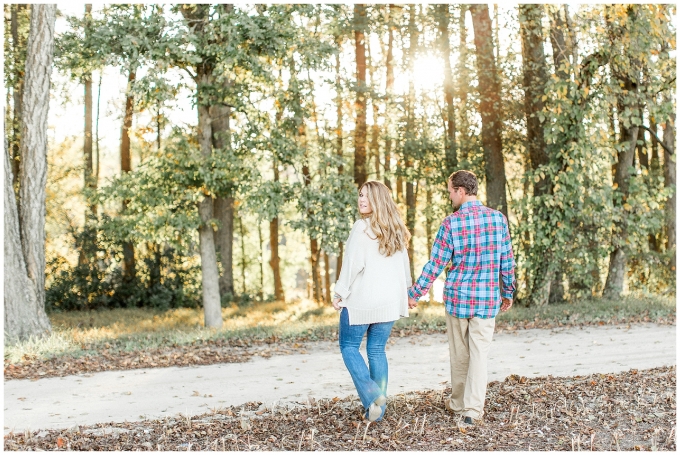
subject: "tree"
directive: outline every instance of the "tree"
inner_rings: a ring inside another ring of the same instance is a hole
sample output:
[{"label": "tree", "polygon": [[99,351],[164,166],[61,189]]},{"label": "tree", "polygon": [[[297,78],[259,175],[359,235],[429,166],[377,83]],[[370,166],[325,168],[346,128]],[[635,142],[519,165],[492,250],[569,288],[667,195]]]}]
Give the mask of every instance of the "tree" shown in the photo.
[{"label": "tree", "polygon": [[[222,270],[219,280],[220,296],[234,295],[233,262],[234,220],[234,198],[232,193],[224,195],[216,195],[214,202],[214,217],[219,221],[219,225],[215,232],[216,247],[219,254],[219,261],[222,266]],[[231,131],[230,118],[232,111],[231,105],[219,101],[210,107],[210,115],[212,120],[213,138],[213,146],[218,152],[231,147]],[[219,14],[226,16],[233,13],[233,5],[221,5],[218,9]],[[228,79],[220,81],[227,89],[233,83]]]},{"label": "tree", "polygon": [[56,18],[56,5],[36,5],[32,6],[28,42],[22,106],[22,121],[20,203],[17,215],[8,151],[5,152],[5,181],[4,185],[5,221],[5,278],[4,283],[5,323],[5,340],[22,339],[49,331],[51,326],[45,312],[45,192],[47,168],[47,118],[54,45],[54,26]]},{"label": "tree", "polygon": [[[627,226],[627,211],[631,175],[637,143],[641,116],[640,106],[637,94],[639,85],[635,69],[640,65],[635,60],[635,55],[631,56],[626,49],[622,55],[611,62],[613,78],[623,87],[617,94],[617,110],[619,121],[619,143],[617,147],[617,159],[614,169],[615,206],[623,208],[620,220],[615,223],[616,238],[625,239],[628,233]],[[609,269],[603,295],[612,298],[618,297],[622,293],[627,264],[625,243],[615,242],[614,247],[610,255]],[[613,25],[610,18],[610,38],[612,47],[618,47],[622,33],[630,33],[626,27]],[[636,6],[629,6],[627,12],[627,19],[634,24],[638,11]],[[606,11],[608,16],[613,13],[613,9],[608,7]]]},{"label": "tree", "polygon": [[[128,73],[128,82],[126,91],[125,108],[121,131],[120,152],[120,164],[122,173],[127,173],[132,172],[132,166],[130,136],[130,130],[132,126],[134,107],[134,103],[133,86],[136,76],[134,69],[130,69]],[[123,273],[124,279],[128,282],[134,281],[136,275],[135,252],[133,243],[130,241],[123,242]],[[124,200],[122,203],[122,210],[124,213],[127,209],[128,201]]]},{"label": "tree", "polygon": [[[406,205],[407,209],[406,218],[406,226],[410,233],[415,233],[415,220],[416,198],[414,183],[415,178],[413,174],[415,149],[416,149],[415,104],[414,70],[415,66],[416,50],[418,43],[418,32],[415,21],[416,14],[416,5],[412,4],[409,8],[408,33],[409,37],[409,47],[407,56],[409,75],[408,98],[407,102],[406,123],[404,155],[404,169],[406,176]],[[409,241],[408,250],[410,261],[410,272],[413,279],[414,277],[414,236],[412,235]]]},{"label": "tree", "polygon": [[[92,72],[88,71],[83,75],[84,97],[84,128],[83,147],[84,169],[83,175],[84,181],[84,188],[91,190],[96,189],[96,184],[94,180],[93,151],[93,108],[92,85]],[[84,20],[85,26],[85,35],[91,34],[91,22],[92,4],[85,4],[85,16]],[[96,205],[91,205],[90,210],[92,215],[96,216]],[[90,217],[86,214],[86,219]]]},{"label": "tree", "polygon": [[666,203],[665,212],[665,216],[667,236],[667,250],[671,255],[671,270],[675,273],[676,263],[676,204],[677,198],[675,141],[676,135],[675,120],[675,116],[673,113],[664,125],[663,132],[663,141],[666,146],[664,149],[664,185],[672,192]]},{"label": "tree", "polygon": [[508,211],[506,196],[506,178],[502,144],[501,100],[494,51],[491,22],[487,5],[474,4],[469,7],[472,15],[476,51],[477,73],[480,100],[479,111],[482,119],[482,142],[484,151],[486,188],[487,194],[487,206],[499,210],[507,217]]},{"label": "tree", "polygon": [[[551,182],[545,173],[541,174],[541,168],[545,168],[549,162],[546,143],[543,131],[545,118],[543,114],[544,105],[543,98],[548,78],[548,74],[543,45],[544,38],[542,28],[543,5],[519,5],[520,30],[522,39],[524,101],[527,136],[526,147],[528,151],[529,163],[534,174],[533,196],[534,200],[544,199],[551,191]],[[536,241],[535,250],[532,254],[542,264],[536,268],[531,287],[531,300],[534,305],[542,305],[548,302],[550,294],[552,279],[555,274],[552,261],[552,255],[546,246]]]},{"label": "tree", "polygon": [[438,6],[438,30],[440,37],[440,43],[441,54],[444,61],[444,91],[446,107],[445,116],[446,126],[445,155],[446,169],[445,174],[449,175],[455,171],[458,165],[456,139],[456,114],[453,100],[454,92],[454,88],[450,56],[451,52],[449,36],[449,29],[450,13],[448,4],[442,4]]},{"label": "tree", "polygon": [[[210,113],[209,96],[205,91],[212,87],[214,83],[214,63],[207,51],[208,30],[210,18],[209,11],[209,5],[182,5],[180,9],[191,30],[200,44],[196,49],[202,62],[196,65],[194,77],[197,86],[196,95],[196,101],[198,113],[198,141],[201,154],[206,164],[211,160],[213,153],[213,146],[212,119]],[[221,305],[219,289],[219,273],[217,262],[213,224],[214,213],[213,196],[207,193],[198,203],[198,211],[201,221],[199,229],[199,238],[202,276],[201,281],[203,292],[202,296],[204,312],[205,326],[218,328],[222,326]]]},{"label": "tree", "polygon": [[12,66],[11,71],[6,71],[6,77],[11,77],[13,115],[11,119],[12,131],[12,139],[10,144],[12,156],[11,161],[14,187],[16,188],[20,172],[20,155],[21,127],[22,91],[24,80],[26,43],[28,27],[24,26],[26,22],[30,21],[30,16],[29,5],[14,4],[9,6],[11,11],[10,14],[12,45],[11,52],[12,56],[11,63]]},{"label": "tree", "polygon": [[365,33],[367,29],[366,8],[364,4],[354,4],[354,29],[356,64],[356,98],[355,105],[356,121],[355,126],[354,181],[359,189],[367,179],[366,160],[366,135],[367,131],[366,122],[366,52]]},{"label": "tree", "polygon": [[[393,54],[394,40],[393,9],[395,9],[395,5],[387,5],[387,25],[388,39],[385,66],[386,68],[386,80],[385,93],[387,101],[385,110],[386,114],[390,111],[389,107],[392,101],[394,81],[394,59]],[[391,166],[392,138],[389,128],[389,123],[386,123],[385,130],[386,134],[385,143],[384,179],[385,186],[392,190],[390,170]]]}]

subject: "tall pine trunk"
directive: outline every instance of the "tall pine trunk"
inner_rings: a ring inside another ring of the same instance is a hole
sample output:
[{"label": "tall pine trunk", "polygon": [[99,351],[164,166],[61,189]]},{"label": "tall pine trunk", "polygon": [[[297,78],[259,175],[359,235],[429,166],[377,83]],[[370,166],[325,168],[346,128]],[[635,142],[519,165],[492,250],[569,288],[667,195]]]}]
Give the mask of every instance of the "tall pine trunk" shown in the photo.
[{"label": "tall pine trunk", "polygon": [[[5,153],[4,203],[5,207],[5,231],[4,245],[5,264],[4,275],[5,341],[23,339],[51,331],[50,323],[45,312],[45,208],[47,165],[47,123],[54,44],[54,29],[56,17],[56,5],[35,4],[31,10],[23,95],[22,101],[21,138],[20,154],[21,158],[20,202],[18,212],[12,184],[11,166],[7,149]],[[5,139],[5,148],[9,147]]]},{"label": "tall pine trunk", "polygon": [[[379,144],[379,140],[380,130],[378,124],[378,120],[379,116],[378,111],[378,102],[377,97],[371,95],[372,118],[373,122],[371,128],[370,155],[373,160],[375,173],[374,179],[380,180],[381,176],[381,168]],[[366,41],[367,55],[367,66],[369,71],[369,75],[372,87],[377,87],[377,83],[375,74],[376,72],[374,68],[375,64],[370,48],[370,38]]]},{"label": "tall pine trunk", "polygon": [[[342,106],[342,89],[341,72],[340,51],[336,55],[336,63],[335,67],[336,75],[336,113],[337,117],[336,134],[336,153],[339,161],[338,172],[340,174],[344,173],[343,159],[343,126],[342,117],[343,113]],[[343,255],[343,243],[341,240],[338,244],[339,253],[337,257],[336,266],[336,273],[335,280],[339,278],[342,265]],[[336,36],[336,43],[340,49],[341,43],[340,38]]]},{"label": "tall pine trunk", "polygon": [[[405,147],[405,171],[407,175],[406,184],[406,205],[407,209],[406,218],[406,225],[409,231],[412,235],[409,241],[408,250],[410,261],[410,272],[413,280],[414,275],[414,252],[415,214],[416,200],[413,179],[409,171],[414,167],[410,143],[408,145],[409,139],[413,143],[415,140],[414,134],[415,128],[415,90],[413,77],[413,73],[411,70],[409,80],[407,110],[407,147]],[[416,5],[409,5],[409,21],[408,26],[409,42],[408,61],[409,66],[413,70],[418,39],[418,33],[415,22],[415,11]]]},{"label": "tall pine trunk", "polygon": [[357,81],[355,106],[356,114],[354,166],[354,181],[359,189],[365,183],[367,178],[366,161],[366,62],[366,48],[365,41],[366,19],[366,12],[365,5],[361,4],[354,4],[354,29],[356,61],[356,83]]},{"label": "tall pine trunk", "polygon": [[506,184],[506,179],[502,148],[502,126],[500,114],[501,105],[500,90],[494,53],[491,22],[487,5],[476,4],[470,6],[474,32],[474,39],[476,50],[477,71],[480,100],[479,108],[482,121],[482,144],[484,150],[487,204],[491,208],[499,210],[507,217],[508,211],[505,188]]},{"label": "tall pine trunk", "polygon": [[386,57],[386,89],[385,91],[387,100],[386,104],[385,141],[384,176],[384,184],[391,190],[392,188],[390,175],[391,165],[391,161],[392,141],[389,126],[390,125],[389,118],[387,114],[390,110],[389,106],[392,101],[392,93],[394,81],[393,45],[394,41],[393,26],[391,20],[392,7],[390,4],[388,15],[388,43]]},{"label": "tall pine trunk", "polygon": [[459,43],[458,48],[460,52],[456,71],[457,75],[456,93],[460,101],[459,131],[460,131],[458,143],[459,147],[457,159],[462,160],[467,159],[469,144],[469,134],[470,128],[466,113],[468,109],[468,94],[471,90],[470,83],[470,77],[467,63],[469,59],[469,53],[467,43],[467,38],[468,32],[465,19],[468,6],[462,3],[459,7],[458,27],[459,29]]},{"label": "tall pine trunk", "polygon": [[[132,171],[130,134],[130,130],[132,126],[132,121],[134,106],[134,97],[132,93],[132,84],[135,82],[136,74],[134,70],[130,69],[128,75],[128,82],[124,117],[121,136],[120,155],[121,173],[128,173]],[[123,277],[125,281],[129,282],[134,280],[136,275],[136,266],[134,245],[130,242],[123,242]],[[125,212],[129,201],[123,201],[122,206],[122,211]]]},{"label": "tall pine trunk", "polygon": [[457,169],[456,130],[455,108],[453,101],[454,89],[451,63],[450,58],[451,52],[449,34],[449,29],[450,16],[448,4],[443,4],[439,6],[439,18],[438,28],[440,36],[440,45],[441,51],[444,61],[444,91],[446,107],[446,114],[445,119],[446,129],[445,150],[446,176],[450,175]]}]

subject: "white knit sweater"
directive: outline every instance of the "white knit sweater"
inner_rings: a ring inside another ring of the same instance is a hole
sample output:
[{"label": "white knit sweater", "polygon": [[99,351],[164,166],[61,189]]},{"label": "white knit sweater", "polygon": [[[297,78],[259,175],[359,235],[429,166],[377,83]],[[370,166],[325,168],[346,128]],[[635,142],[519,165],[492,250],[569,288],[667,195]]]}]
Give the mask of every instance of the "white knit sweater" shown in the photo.
[{"label": "white knit sweater", "polygon": [[348,309],[350,325],[358,325],[394,321],[402,317],[408,317],[408,299],[407,290],[412,284],[407,250],[403,249],[388,257],[379,253],[379,243],[367,221],[361,219],[355,222],[348,239],[339,277],[333,291],[342,298],[339,305]]}]

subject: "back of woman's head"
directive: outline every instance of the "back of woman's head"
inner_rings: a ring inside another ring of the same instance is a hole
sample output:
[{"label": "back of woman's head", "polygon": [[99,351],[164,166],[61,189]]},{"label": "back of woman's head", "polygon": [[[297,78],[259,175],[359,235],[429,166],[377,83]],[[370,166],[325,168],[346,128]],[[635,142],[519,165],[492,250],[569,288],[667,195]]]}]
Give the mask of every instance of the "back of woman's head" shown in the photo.
[{"label": "back of woman's head", "polygon": [[391,256],[398,251],[407,248],[408,243],[411,236],[403,221],[397,206],[393,200],[389,189],[383,183],[376,181],[368,181],[360,188],[360,192],[364,192],[370,204],[372,212],[366,218],[366,219],[379,243],[379,252],[387,256]]}]

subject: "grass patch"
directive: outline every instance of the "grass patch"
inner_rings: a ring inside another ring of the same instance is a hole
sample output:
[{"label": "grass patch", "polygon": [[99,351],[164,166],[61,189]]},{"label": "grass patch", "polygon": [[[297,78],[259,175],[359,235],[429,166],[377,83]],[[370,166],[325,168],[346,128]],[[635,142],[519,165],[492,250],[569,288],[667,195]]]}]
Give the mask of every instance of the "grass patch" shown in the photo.
[{"label": "grass patch", "polygon": [[[305,299],[288,303],[278,302],[256,303],[248,307],[234,306],[222,309],[224,324],[220,330],[203,328],[203,310],[184,308],[163,311],[148,309],[121,309],[54,313],[49,315],[54,331],[47,337],[35,338],[5,347],[5,361],[12,364],[27,360],[41,360],[62,356],[80,357],[89,354],[96,354],[102,350],[131,352],[168,346],[184,345],[213,340],[240,339],[247,343],[275,337],[283,341],[310,341],[337,338],[338,313],[329,305],[322,305]],[[645,294],[635,294],[616,300],[596,299],[536,308],[513,307],[509,312],[497,316],[497,326],[520,327],[550,327],[568,325],[645,321],[675,321],[676,307],[674,298]],[[409,318],[397,321],[394,331],[399,335],[445,330],[444,308],[441,303],[422,302]]]}]

